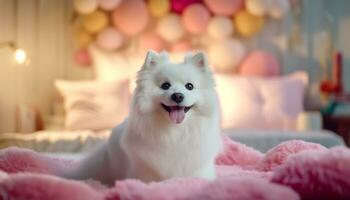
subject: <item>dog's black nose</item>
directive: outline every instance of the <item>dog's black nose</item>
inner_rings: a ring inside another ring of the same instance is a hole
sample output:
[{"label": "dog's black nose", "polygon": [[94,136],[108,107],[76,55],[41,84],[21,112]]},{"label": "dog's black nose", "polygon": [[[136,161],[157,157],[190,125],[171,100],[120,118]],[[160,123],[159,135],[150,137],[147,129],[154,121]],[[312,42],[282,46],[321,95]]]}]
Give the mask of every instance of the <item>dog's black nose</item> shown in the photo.
[{"label": "dog's black nose", "polygon": [[181,93],[173,93],[171,96],[171,98],[174,102],[179,103],[181,103],[183,101],[184,97],[185,96]]}]

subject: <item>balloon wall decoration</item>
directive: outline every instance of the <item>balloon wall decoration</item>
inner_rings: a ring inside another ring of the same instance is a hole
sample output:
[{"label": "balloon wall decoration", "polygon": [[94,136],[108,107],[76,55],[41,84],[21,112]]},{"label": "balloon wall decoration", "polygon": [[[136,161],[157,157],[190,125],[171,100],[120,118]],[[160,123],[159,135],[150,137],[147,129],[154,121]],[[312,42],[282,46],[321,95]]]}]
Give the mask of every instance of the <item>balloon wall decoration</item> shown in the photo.
[{"label": "balloon wall decoration", "polygon": [[74,60],[81,65],[87,66],[92,62],[88,50],[89,45],[94,44],[99,48],[106,51],[144,55],[149,48],[158,51],[166,50],[172,52],[181,52],[197,50],[202,50],[208,53],[210,63],[218,72],[229,72],[238,71],[243,74],[268,75],[273,75],[279,72],[279,66],[277,60],[271,55],[266,52],[259,51],[250,53],[249,40],[257,35],[271,19],[278,20],[284,17],[299,0],[71,0],[75,13],[72,25],[76,48]]}]

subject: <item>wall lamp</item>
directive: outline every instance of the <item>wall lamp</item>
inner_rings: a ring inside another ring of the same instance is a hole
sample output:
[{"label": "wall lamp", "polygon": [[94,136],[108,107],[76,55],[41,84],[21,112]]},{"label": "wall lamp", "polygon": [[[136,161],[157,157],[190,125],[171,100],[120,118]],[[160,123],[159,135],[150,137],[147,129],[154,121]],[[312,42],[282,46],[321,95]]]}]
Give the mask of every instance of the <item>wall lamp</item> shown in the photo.
[{"label": "wall lamp", "polygon": [[27,54],[23,49],[19,48],[18,47],[15,42],[11,41],[6,41],[4,42],[0,42],[0,48],[6,48],[6,47],[10,48],[13,52],[14,59],[17,64],[24,64],[27,60]]}]

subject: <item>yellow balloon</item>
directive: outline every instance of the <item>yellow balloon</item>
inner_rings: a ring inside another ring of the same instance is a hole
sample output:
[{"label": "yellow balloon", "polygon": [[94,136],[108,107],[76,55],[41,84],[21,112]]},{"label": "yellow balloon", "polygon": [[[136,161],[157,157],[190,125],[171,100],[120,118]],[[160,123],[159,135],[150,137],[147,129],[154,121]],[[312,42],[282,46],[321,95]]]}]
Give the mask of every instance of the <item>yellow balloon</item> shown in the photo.
[{"label": "yellow balloon", "polygon": [[248,12],[244,10],[239,12],[234,16],[234,22],[236,31],[241,35],[247,37],[249,37],[255,34],[261,30],[264,24],[264,18],[261,16],[257,16],[253,15]]},{"label": "yellow balloon", "polygon": [[86,31],[90,33],[94,34],[100,31],[108,25],[108,17],[106,13],[98,10],[99,11],[94,11],[94,12],[84,16],[83,22],[83,26]]},{"label": "yellow balloon", "polygon": [[162,17],[169,13],[170,8],[170,4],[169,0],[149,0],[148,5],[149,10],[152,15],[156,17]]},{"label": "yellow balloon", "polygon": [[77,44],[79,48],[84,48],[88,46],[93,40],[93,39],[92,35],[83,30],[79,29],[81,30],[76,30],[75,32],[75,36]]}]

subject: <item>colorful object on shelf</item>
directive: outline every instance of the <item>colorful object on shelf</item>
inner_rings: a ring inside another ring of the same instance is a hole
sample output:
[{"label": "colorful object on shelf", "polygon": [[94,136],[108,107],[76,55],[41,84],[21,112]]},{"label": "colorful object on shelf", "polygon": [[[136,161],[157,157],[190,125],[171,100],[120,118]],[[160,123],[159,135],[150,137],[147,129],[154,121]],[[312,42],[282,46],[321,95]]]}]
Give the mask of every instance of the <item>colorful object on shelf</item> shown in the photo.
[{"label": "colorful object on shelf", "polygon": [[112,21],[116,28],[124,34],[128,36],[134,36],[138,34],[145,29],[149,22],[149,18],[150,18],[145,2],[142,0],[128,0],[126,1],[122,1],[120,5],[116,7],[112,14]]},{"label": "colorful object on shelf", "polygon": [[143,34],[139,39],[139,50],[142,55],[146,55],[144,54],[149,50],[153,50],[157,52],[159,52],[165,49],[165,42],[158,34],[154,33],[146,33],[148,34]]},{"label": "colorful object on shelf", "polygon": [[245,3],[245,7],[248,12],[254,15],[259,16],[264,16],[267,12],[269,7],[268,2],[267,0],[246,0]]},{"label": "colorful object on shelf", "polygon": [[121,2],[123,0],[99,0],[99,5],[101,9],[108,11],[110,11],[117,7]]},{"label": "colorful object on shelf", "polygon": [[80,49],[76,51],[74,55],[74,61],[78,64],[82,66],[85,66],[86,67],[91,65],[92,63],[91,55],[90,54],[88,50],[86,49]]},{"label": "colorful object on shelf", "polygon": [[103,29],[108,25],[108,18],[107,14],[101,11],[98,10],[83,17],[83,24],[82,24],[85,30],[90,33],[93,34],[97,33]]},{"label": "colorful object on shelf", "polygon": [[320,86],[320,90],[324,93],[328,94],[332,93],[337,94],[341,94],[343,93],[342,76],[342,54],[339,52],[335,52],[333,56],[332,76],[332,80],[326,80],[322,82]]},{"label": "colorful object on shelf", "polygon": [[97,45],[101,48],[105,50],[115,50],[119,48],[123,45],[123,37],[118,31],[118,30],[113,27],[107,27],[97,35],[96,42]]},{"label": "colorful object on shelf", "polygon": [[170,4],[169,0],[149,0],[148,3],[148,8],[152,16],[158,17],[162,17],[168,14],[170,10]]},{"label": "colorful object on shelf", "polygon": [[245,48],[241,42],[235,39],[227,39],[219,42],[215,42],[209,46],[208,53],[210,63],[211,63],[218,72],[233,72],[244,57],[246,53],[246,52]]},{"label": "colorful object on shelf", "polygon": [[204,0],[204,1],[207,6],[214,14],[219,15],[230,16],[234,15],[244,7],[244,1],[242,0]]},{"label": "colorful object on shelf", "polygon": [[220,39],[218,40],[224,39],[230,37],[233,33],[234,29],[232,21],[227,17],[220,16],[216,16],[212,18],[211,19],[208,26],[208,31],[209,35],[215,39]]},{"label": "colorful object on shelf", "polygon": [[73,1],[74,9],[80,14],[88,14],[93,12],[97,9],[98,5],[98,1],[96,0],[75,0]]},{"label": "colorful object on shelf", "polygon": [[186,8],[182,14],[182,21],[186,30],[191,33],[194,34],[199,34],[203,32],[206,28],[210,18],[210,14],[208,10],[204,5],[197,3],[193,4],[192,4]]},{"label": "colorful object on shelf", "polygon": [[259,32],[262,28],[264,24],[264,18],[262,17],[253,15],[248,12],[244,10],[237,13],[238,14],[234,17],[235,27],[237,29],[235,29],[239,34],[243,36],[248,37],[252,36]]},{"label": "colorful object on shelf", "polygon": [[243,61],[239,68],[239,74],[243,75],[254,76],[275,76],[280,74],[281,68],[280,70],[280,65],[278,61],[274,56],[267,52],[261,51],[255,51],[251,53],[243,60]]},{"label": "colorful object on shelf", "polygon": [[181,39],[185,34],[185,32],[180,16],[176,14],[170,14],[160,19],[157,26],[157,31],[162,38],[169,42],[175,42]]},{"label": "colorful object on shelf", "polygon": [[203,1],[201,0],[171,0],[171,10],[175,12],[176,13],[181,14],[187,6],[188,6],[194,3],[200,3]]},{"label": "colorful object on shelf", "polygon": [[81,30],[76,30],[75,33],[75,39],[78,47],[80,48],[84,48],[88,46],[93,40],[93,39],[92,35],[91,35],[84,30],[83,30],[79,29]]},{"label": "colorful object on shelf", "polygon": [[190,42],[186,40],[182,40],[184,41],[180,41],[172,45],[171,50],[173,52],[183,52],[190,51],[192,50],[192,46]]},{"label": "colorful object on shelf", "polygon": [[271,17],[278,19],[282,18],[290,9],[290,5],[289,0],[268,0],[268,12]]}]

